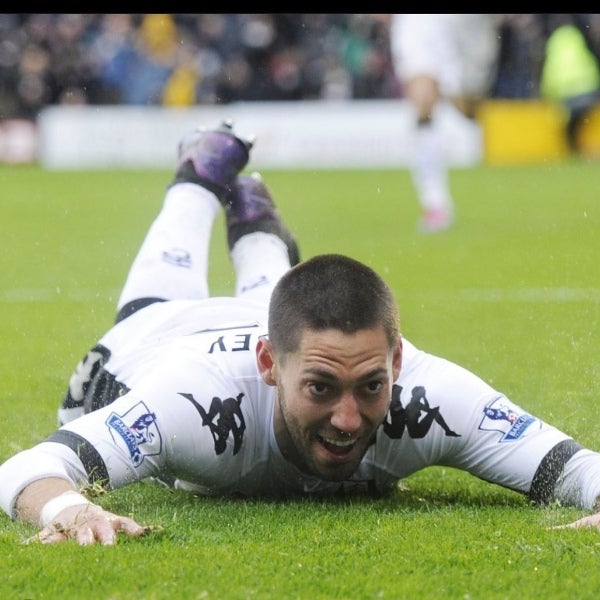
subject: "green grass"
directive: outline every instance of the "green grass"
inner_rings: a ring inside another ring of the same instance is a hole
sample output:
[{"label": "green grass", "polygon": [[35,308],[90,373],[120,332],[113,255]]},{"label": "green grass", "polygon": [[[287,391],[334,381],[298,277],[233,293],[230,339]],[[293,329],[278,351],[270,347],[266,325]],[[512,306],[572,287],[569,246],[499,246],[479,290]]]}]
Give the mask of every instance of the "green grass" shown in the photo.
[{"label": "green grass", "polygon": [[[98,598],[102,599],[223,598],[441,598],[480,600],[507,598],[595,598],[600,588],[600,539],[597,531],[549,531],[547,527],[579,518],[580,511],[560,507],[532,508],[518,495],[451,469],[433,468],[408,478],[408,489],[381,500],[266,502],[196,498],[145,483],[120,490],[101,500],[107,508],[165,528],[141,540],[121,539],[117,547],[79,547],[72,543],[49,547],[23,543],[36,529],[0,515],[0,598]],[[600,313],[600,171],[598,164],[576,161],[529,167],[482,167],[452,171],[451,180],[457,206],[457,224],[450,232],[427,238],[416,231],[418,209],[407,171],[276,171],[264,173],[284,216],[300,238],[304,257],[323,252],[344,252],[373,266],[391,283],[400,304],[403,334],[415,344],[472,369],[522,406],[562,428],[588,446],[600,449],[597,392],[600,388],[598,337]],[[160,205],[171,173],[163,171],[47,172],[31,167],[0,167],[0,303],[1,461],[40,440],[54,429],[57,407],[75,363],[112,322],[117,297],[130,263]],[[231,293],[233,284],[221,218],[216,225],[212,249],[212,293]]]}]

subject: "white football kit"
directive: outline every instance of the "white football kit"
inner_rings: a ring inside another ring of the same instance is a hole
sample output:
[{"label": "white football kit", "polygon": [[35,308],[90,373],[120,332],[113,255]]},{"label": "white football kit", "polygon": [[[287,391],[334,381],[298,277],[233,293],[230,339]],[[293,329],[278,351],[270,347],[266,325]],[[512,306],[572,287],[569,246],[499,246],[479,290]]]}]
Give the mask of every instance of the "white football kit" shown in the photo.
[{"label": "white football kit", "polygon": [[450,362],[417,349],[404,339],[402,370],[393,387],[390,409],[356,472],[345,482],[328,482],[302,472],[283,457],[275,439],[273,423],[276,388],[263,383],[257,368],[255,349],[260,336],[266,335],[267,303],[273,286],[290,265],[285,244],[275,235],[258,232],[241,237],[230,252],[236,275],[236,297],[209,297],[206,276],[210,228],[221,206],[211,193],[191,183],[170,187],[162,211],[151,227],[130,272],[118,305],[121,312],[133,303],[161,297],[167,301],[151,303],[116,323],[78,365],[58,416],[65,424],[41,443],[10,458],[0,466],[0,507],[14,519],[16,497],[30,483],[44,477],[63,478],[78,487],[99,483],[113,489],[152,477],[204,495],[285,496],[304,493],[325,494],[359,491],[386,492],[400,480],[425,467],[439,465],[463,469],[480,478],[523,493],[540,502],[556,500],[591,509],[600,493],[600,455],[582,447],[567,435],[518,406],[475,375]]},{"label": "white football kit", "polygon": [[[175,485],[201,494],[220,495],[227,494],[284,496],[299,493],[332,493],[356,490],[383,492],[408,475],[433,464],[463,469],[486,480],[528,494],[541,502],[554,497],[556,483],[567,461],[582,448],[571,438],[518,406],[470,372],[446,360],[420,351],[405,339],[402,372],[394,384],[390,411],[355,474],[345,483],[323,481],[301,472],[283,458],[274,437],[273,413],[276,388],[263,384],[256,366],[255,349],[259,336],[266,335],[264,306],[235,298],[213,298],[199,301],[176,301],[152,304],[116,325],[97,345],[107,359],[96,375],[96,400],[110,403],[64,425],[44,442],[8,461],[1,469],[12,469],[11,486],[5,484],[0,493],[3,509],[12,515],[14,500],[22,488],[41,475],[70,479],[78,486],[104,480],[113,489],[150,477],[175,480]],[[111,402],[106,390],[124,394]]]}]

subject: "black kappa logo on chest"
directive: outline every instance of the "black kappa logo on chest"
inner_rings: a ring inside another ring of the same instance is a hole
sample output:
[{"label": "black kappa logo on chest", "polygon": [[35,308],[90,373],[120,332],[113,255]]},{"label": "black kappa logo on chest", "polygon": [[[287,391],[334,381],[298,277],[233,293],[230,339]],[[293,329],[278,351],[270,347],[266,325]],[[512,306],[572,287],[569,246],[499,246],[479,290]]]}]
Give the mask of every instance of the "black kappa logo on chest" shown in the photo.
[{"label": "black kappa logo on chest", "polygon": [[246,425],[241,408],[241,404],[244,394],[240,392],[235,398],[231,397],[223,399],[217,397],[213,397],[208,411],[189,394],[185,393],[180,393],[180,395],[192,402],[199,412],[202,418],[202,425],[210,429],[214,442],[216,455],[219,455],[226,451],[229,434],[231,433],[233,438],[233,452],[234,456],[240,450]]}]

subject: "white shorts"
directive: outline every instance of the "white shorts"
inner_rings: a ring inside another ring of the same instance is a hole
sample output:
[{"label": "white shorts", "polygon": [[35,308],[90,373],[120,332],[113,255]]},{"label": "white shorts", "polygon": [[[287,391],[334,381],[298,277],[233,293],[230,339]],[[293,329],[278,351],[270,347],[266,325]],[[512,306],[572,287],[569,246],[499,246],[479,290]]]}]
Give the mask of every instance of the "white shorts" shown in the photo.
[{"label": "white shorts", "polygon": [[[62,425],[75,419],[87,412],[111,402],[122,393],[122,386],[130,387],[135,380],[146,376],[153,358],[169,340],[207,330],[226,329],[241,327],[265,327],[268,319],[268,308],[266,303],[238,297],[212,297],[198,300],[174,300],[154,303],[143,308],[113,326],[86,355],[79,363],[70,379],[68,391],[58,411],[58,423]],[[110,373],[109,378],[105,377],[105,373]]]},{"label": "white shorts", "polygon": [[438,81],[442,95],[449,98],[464,96],[474,98],[486,96],[494,80],[499,49],[499,41],[495,15],[491,14],[396,14],[392,17],[390,34],[392,55],[398,79],[403,83],[418,75],[428,75]]}]

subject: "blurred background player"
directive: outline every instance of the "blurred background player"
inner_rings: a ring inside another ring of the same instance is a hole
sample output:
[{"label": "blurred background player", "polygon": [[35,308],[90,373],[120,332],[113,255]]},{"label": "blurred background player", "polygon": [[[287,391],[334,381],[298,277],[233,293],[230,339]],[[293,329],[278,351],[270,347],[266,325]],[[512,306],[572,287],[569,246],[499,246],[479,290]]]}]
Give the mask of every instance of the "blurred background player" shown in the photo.
[{"label": "blurred background player", "polygon": [[394,68],[402,86],[403,96],[409,101],[414,113],[416,127],[411,167],[413,180],[422,212],[419,228],[427,234],[447,230],[454,222],[454,204],[450,190],[444,144],[437,120],[438,107],[441,100],[448,99],[468,118],[475,119],[478,105],[488,94],[494,82],[499,51],[496,15],[490,14],[392,14],[390,22],[390,39]]}]

